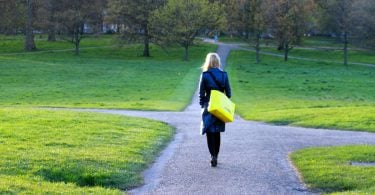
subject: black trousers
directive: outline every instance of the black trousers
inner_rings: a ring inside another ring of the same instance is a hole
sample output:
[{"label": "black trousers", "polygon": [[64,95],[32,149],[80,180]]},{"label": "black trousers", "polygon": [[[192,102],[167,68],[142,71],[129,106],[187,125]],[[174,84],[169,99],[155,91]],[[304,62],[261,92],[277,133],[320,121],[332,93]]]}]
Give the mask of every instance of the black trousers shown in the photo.
[{"label": "black trousers", "polygon": [[214,133],[209,133],[207,132],[206,134],[207,138],[207,142],[209,151],[212,157],[216,157],[217,158],[219,153],[220,147],[220,132]]}]

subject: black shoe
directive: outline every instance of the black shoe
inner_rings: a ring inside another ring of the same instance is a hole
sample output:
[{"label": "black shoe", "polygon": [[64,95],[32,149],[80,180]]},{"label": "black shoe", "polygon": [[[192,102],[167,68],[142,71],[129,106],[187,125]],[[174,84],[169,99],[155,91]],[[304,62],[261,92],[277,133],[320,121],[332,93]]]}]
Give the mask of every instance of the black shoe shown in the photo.
[{"label": "black shoe", "polygon": [[216,167],[217,165],[217,158],[216,157],[212,157],[211,164],[212,167]]}]

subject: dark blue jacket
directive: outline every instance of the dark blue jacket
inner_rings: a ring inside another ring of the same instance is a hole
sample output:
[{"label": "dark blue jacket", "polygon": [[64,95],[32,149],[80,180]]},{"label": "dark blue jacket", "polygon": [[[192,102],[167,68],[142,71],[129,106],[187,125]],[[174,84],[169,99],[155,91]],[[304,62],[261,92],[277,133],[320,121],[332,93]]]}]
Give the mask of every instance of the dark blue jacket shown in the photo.
[{"label": "dark blue jacket", "polygon": [[[207,132],[225,132],[225,123],[221,121],[221,120],[210,114],[207,110],[211,90],[219,90],[226,94],[229,99],[231,96],[231,90],[227,73],[217,68],[212,68],[207,71],[202,73],[200,81],[199,98],[201,107],[203,108],[202,116],[201,135],[205,134]],[[220,86],[217,85],[213,77],[218,81]]]}]

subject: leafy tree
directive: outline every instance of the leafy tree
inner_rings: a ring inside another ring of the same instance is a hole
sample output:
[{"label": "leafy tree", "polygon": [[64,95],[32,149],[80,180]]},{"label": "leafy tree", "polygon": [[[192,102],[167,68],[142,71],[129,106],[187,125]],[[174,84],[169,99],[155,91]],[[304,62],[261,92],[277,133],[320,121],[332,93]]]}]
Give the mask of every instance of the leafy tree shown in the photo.
[{"label": "leafy tree", "polygon": [[240,11],[241,7],[241,3],[239,3],[243,0],[226,0],[218,3],[221,3],[226,6],[224,6],[227,24],[226,25],[226,32],[232,37],[233,35],[237,35],[241,36],[240,33],[242,30],[242,16]]},{"label": "leafy tree", "polygon": [[185,48],[184,60],[188,60],[188,51],[190,46],[192,46],[197,35],[202,31],[208,31],[206,30],[216,31],[223,28],[226,22],[223,7],[219,3],[215,2],[211,3],[207,0],[169,0],[167,4],[153,13],[152,28],[153,33],[157,39],[157,41],[163,45],[171,45],[176,43]]},{"label": "leafy tree", "polygon": [[121,30],[123,34],[123,38],[128,41],[131,42],[143,41],[144,47],[143,56],[148,57],[150,56],[149,46],[151,41],[152,37],[149,31],[150,19],[150,13],[165,4],[165,0],[136,0],[138,1],[130,0],[108,0],[108,7],[109,15],[107,19],[112,22],[119,23],[124,27]]},{"label": "leafy tree", "polygon": [[294,44],[298,43],[300,38],[304,31],[306,23],[307,17],[306,13],[310,12],[313,7],[313,0],[273,0],[275,1],[270,1],[271,5],[270,10],[270,14],[273,19],[271,23],[271,27],[274,32],[279,45],[279,49],[284,50],[284,60],[287,61],[288,59],[288,55]]}]

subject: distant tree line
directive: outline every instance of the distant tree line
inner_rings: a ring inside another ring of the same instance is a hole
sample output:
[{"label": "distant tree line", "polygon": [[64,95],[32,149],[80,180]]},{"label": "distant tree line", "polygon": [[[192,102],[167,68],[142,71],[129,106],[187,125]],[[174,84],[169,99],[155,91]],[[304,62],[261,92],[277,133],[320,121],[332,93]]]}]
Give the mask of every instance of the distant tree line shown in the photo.
[{"label": "distant tree line", "polygon": [[[21,34],[25,36],[25,50],[30,51],[37,49],[34,40],[34,33],[41,33],[48,34],[48,41],[55,41],[57,37],[71,41],[75,46],[78,55],[81,40],[86,33],[117,33],[128,42],[136,42],[144,44],[143,56],[150,56],[149,44],[154,43],[165,47],[177,44],[185,48],[185,58],[188,59],[188,49],[194,42],[194,38],[199,35],[225,34],[242,38],[254,47],[256,51],[256,62],[260,61],[259,53],[261,40],[271,38],[277,41],[278,49],[284,51],[285,60],[288,60],[288,54],[293,46],[301,44],[303,36],[309,35],[316,36],[332,36],[343,43],[343,50],[346,56],[344,61],[347,65],[347,57],[348,43],[351,41],[359,46],[369,48],[375,48],[375,1],[371,0],[63,0],[0,0],[0,34]],[[105,25],[111,27],[104,30]]]}]

